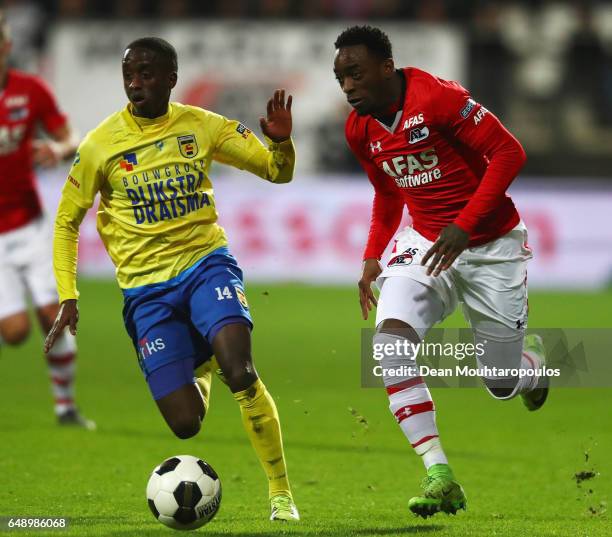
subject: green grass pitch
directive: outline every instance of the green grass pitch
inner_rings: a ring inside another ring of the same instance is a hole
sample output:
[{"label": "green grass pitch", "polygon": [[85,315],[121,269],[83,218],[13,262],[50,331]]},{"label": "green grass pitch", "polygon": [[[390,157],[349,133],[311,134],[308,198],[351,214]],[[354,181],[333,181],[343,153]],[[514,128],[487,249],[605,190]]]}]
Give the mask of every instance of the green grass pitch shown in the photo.
[{"label": "green grass pitch", "polygon": [[[442,440],[453,467],[468,496],[468,510],[453,517],[438,515],[426,521],[411,516],[406,502],[417,490],[425,471],[389,413],[383,390],[360,388],[359,363],[360,329],[371,325],[360,320],[356,290],[349,288],[293,286],[249,286],[247,292],[255,319],[254,354],[260,374],[277,401],[283,425],[289,472],[303,521],[295,526],[270,524],[266,481],[242,430],[238,409],[224,385],[217,381],[213,386],[210,412],[198,437],[185,441],[174,438],[161,419],[143,381],[121,320],[121,296],[114,283],[85,281],[81,285],[81,317],[79,334],[78,399],[85,413],[99,423],[95,433],[57,428],[52,415],[50,391],[38,336],[19,349],[2,348],[0,356],[0,516],[70,516],[71,528],[52,532],[11,530],[6,535],[103,536],[136,537],[170,535],[173,531],[153,520],[143,495],[150,470],[163,459],[174,454],[192,454],[204,458],[219,472],[223,486],[223,501],[217,517],[199,534],[257,536],[275,535],[376,536],[422,534],[436,536],[559,536],[588,537],[612,535],[610,515],[601,512],[612,488],[611,427],[612,389],[557,389],[541,412],[527,413],[517,399],[506,403],[492,400],[483,389],[434,389]],[[610,327],[612,292],[593,294],[531,293],[530,327]],[[573,477],[576,472],[593,469],[600,474],[578,487]],[[459,313],[447,322],[463,324]]]}]

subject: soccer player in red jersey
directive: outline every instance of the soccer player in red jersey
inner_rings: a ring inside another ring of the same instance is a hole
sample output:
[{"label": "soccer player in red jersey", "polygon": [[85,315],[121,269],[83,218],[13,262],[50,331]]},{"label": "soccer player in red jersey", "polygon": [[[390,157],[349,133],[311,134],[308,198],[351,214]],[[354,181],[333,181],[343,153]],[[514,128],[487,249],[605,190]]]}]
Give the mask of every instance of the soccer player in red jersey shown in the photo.
[{"label": "soccer player in red jersey", "polygon": [[[380,29],[358,25],[344,31],[337,39],[334,73],[353,110],[346,122],[346,140],[374,186],[373,210],[359,289],[363,319],[377,305],[374,351],[380,351],[383,378],[393,415],[417,454],[421,456],[427,470],[423,493],[409,500],[410,511],[425,518],[439,512],[453,513],[466,506],[465,494],[453,475],[440,442],[431,395],[416,365],[416,345],[421,342],[430,328],[451,313],[460,301],[473,331],[479,365],[486,388],[494,398],[508,400],[520,394],[529,411],[542,407],[548,392],[548,382],[544,372],[544,350],[540,336],[524,336],[527,319],[526,264],[532,253],[527,245],[527,232],[513,203],[505,192],[527,159],[520,144],[488,109],[477,103],[463,87],[413,67],[395,69],[390,40]],[[378,262],[398,227],[406,204],[413,223],[396,235],[394,251],[384,270]],[[377,302],[370,285],[376,281],[381,291]]]},{"label": "soccer player in red jersey", "polygon": [[[26,300],[28,295],[35,308],[38,320],[44,333],[49,331],[59,310],[52,264],[52,227],[45,217],[36,189],[34,175],[34,165],[49,167],[74,154],[78,143],[69,126],[66,117],[59,109],[54,97],[44,82],[35,76],[9,68],[8,61],[11,45],[9,29],[4,14],[0,12],[0,332],[0,344],[18,345],[28,337],[30,326]],[[95,427],[94,423],[80,415],[74,404],[74,375],[76,346],[73,335],[65,331],[56,345],[46,356],[50,374],[57,418],[60,424],[82,426],[90,429]],[[46,140],[34,140],[35,132],[40,124],[52,139]]]}]

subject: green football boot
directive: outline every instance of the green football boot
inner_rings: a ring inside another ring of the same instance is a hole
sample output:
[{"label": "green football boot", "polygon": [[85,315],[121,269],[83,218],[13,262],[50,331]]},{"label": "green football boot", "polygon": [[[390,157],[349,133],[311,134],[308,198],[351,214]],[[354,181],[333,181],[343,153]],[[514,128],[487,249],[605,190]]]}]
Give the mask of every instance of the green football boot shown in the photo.
[{"label": "green football boot", "polygon": [[299,521],[300,519],[299,513],[291,497],[284,494],[279,494],[270,498],[271,512],[270,520],[275,521]]},{"label": "green football boot", "polygon": [[450,466],[446,464],[437,464],[432,466],[428,469],[427,476],[422,483],[423,495],[411,498],[408,505],[410,510],[416,515],[425,518],[432,516],[440,511],[449,514],[456,514],[457,510],[461,509],[465,510],[467,505],[466,496],[460,484],[456,482]]},{"label": "green football boot", "polygon": [[[523,402],[529,411],[535,411],[542,407],[548,397],[549,389],[549,376],[541,376],[536,387],[536,388],[528,392],[520,394]],[[546,364],[545,348],[541,337],[536,334],[525,335],[524,344],[524,350],[536,355],[540,358],[540,366],[544,367]]]}]

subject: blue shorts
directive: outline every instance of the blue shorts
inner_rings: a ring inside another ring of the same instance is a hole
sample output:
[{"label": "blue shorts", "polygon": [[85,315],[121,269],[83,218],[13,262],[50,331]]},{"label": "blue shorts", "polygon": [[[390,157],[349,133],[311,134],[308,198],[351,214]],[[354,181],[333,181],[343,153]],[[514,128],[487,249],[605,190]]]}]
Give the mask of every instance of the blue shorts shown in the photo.
[{"label": "blue shorts", "polygon": [[242,272],[226,247],[221,247],[202,258],[197,263],[169,281],[123,290],[124,298],[123,316],[125,325],[135,347],[139,363],[155,399],[160,399],[184,385],[194,381],[193,370],[213,356],[211,342],[222,327],[234,323],[244,323],[252,329],[253,325],[243,287]]}]

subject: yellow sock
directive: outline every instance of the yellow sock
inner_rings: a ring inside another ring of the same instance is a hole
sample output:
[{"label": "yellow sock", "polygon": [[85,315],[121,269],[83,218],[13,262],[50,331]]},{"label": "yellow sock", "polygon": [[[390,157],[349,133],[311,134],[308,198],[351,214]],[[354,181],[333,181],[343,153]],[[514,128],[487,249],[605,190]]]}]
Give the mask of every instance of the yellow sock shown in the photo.
[{"label": "yellow sock", "polygon": [[197,385],[202,395],[205,414],[208,411],[212,381],[212,372],[213,368],[210,360],[209,360],[197,368],[194,373]]},{"label": "yellow sock", "polygon": [[286,470],[280,425],[278,413],[273,399],[259,378],[254,384],[245,390],[233,394],[240,406],[243,424],[252,445],[269,480],[269,498],[278,494],[285,494],[291,497],[291,493]]}]

